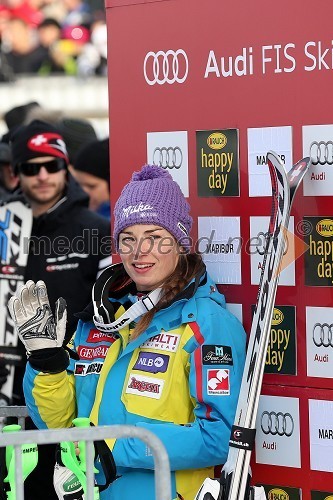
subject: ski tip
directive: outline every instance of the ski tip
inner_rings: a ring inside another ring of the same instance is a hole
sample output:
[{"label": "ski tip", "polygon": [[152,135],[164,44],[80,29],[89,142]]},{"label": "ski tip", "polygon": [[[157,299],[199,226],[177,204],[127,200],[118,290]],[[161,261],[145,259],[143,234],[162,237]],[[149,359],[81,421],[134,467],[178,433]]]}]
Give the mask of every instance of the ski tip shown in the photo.
[{"label": "ski tip", "polygon": [[281,172],[286,172],[285,166],[280,157],[277,153],[271,150],[270,149],[267,153],[267,164],[270,170],[273,168]]},{"label": "ski tip", "polygon": [[275,151],[269,150],[267,154],[267,161],[274,161],[274,160],[278,162],[279,164],[283,165],[282,161],[280,157]]},{"label": "ski tip", "polygon": [[[305,175],[309,168],[312,163],[310,157],[304,157],[295,163],[287,173],[288,180],[290,185],[299,184]],[[270,169],[274,167],[280,171],[286,171],[285,167],[279,155],[275,152],[270,150],[267,154],[267,163]]]},{"label": "ski tip", "polygon": [[304,157],[294,164],[288,173],[288,177],[290,184],[300,183],[303,178],[308,170],[312,162],[310,157]]}]

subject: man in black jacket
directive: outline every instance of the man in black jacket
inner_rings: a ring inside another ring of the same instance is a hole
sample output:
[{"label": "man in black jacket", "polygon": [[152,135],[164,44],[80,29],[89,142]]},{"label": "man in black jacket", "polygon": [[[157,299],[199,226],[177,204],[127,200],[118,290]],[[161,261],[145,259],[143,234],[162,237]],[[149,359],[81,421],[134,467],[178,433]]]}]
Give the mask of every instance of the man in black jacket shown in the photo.
[{"label": "man in black jacket", "polygon": [[[19,177],[21,191],[31,207],[33,214],[33,224],[31,237],[29,243],[29,253],[25,276],[25,281],[30,279],[34,281],[43,280],[47,286],[51,307],[61,295],[67,301],[68,321],[66,336],[68,341],[75,330],[77,319],[74,314],[81,311],[91,300],[91,291],[97,275],[105,267],[111,263],[111,230],[109,221],[88,209],[89,198],[70,175],[67,168],[69,161],[65,143],[59,131],[49,124],[36,119],[28,125],[19,127],[11,137],[12,164]],[[53,454],[48,447],[39,448],[40,457],[39,462],[43,461],[43,468],[28,478],[29,488],[25,487],[27,499],[35,500],[47,498],[51,500],[57,498],[52,488],[53,462]],[[14,393],[20,394],[23,374],[17,370],[14,385]]]},{"label": "man in black jacket", "polygon": [[47,285],[51,305],[62,295],[67,301],[68,317],[67,337],[73,334],[77,321],[74,314],[81,311],[91,300],[91,290],[99,271],[111,263],[111,251],[110,222],[88,209],[89,198],[67,171],[68,159],[66,147],[62,136],[52,125],[36,120],[27,125],[20,127],[13,135],[11,139],[12,160],[13,166],[19,176],[21,190],[31,207],[34,219],[29,248],[29,254],[25,279],[43,280]]}]

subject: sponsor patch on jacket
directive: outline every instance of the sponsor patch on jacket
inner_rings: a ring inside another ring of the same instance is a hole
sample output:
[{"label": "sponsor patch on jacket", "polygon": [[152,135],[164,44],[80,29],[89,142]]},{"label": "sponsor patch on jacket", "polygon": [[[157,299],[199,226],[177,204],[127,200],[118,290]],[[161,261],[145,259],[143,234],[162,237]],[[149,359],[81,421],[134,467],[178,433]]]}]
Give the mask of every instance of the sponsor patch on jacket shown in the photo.
[{"label": "sponsor patch on jacket", "polygon": [[229,373],[229,369],[207,369],[207,391],[208,395],[216,395],[221,396],[230,395],[230,386]]},{"label": "sponsor patch on jacket", "polygon": [[159,379],[151,377],[144,376],[131,373],[127,384],[126,393],[158,399],[161,397],[164,384],[164,380]]},{"label": "sponsor patch on jacket", "polygon": [[167,369],[170,357],[167,355],[154,353],[152,352],[146,352],[144,351],[139,353],[138,359],[133,367],[134,370],[139,370],[148,372],[153,373],[165,373]]},{"label": "sponsor patch on jacket", "polygon": [[91,374],[98,374],[100,373],[103,366],[103,362],[95,362],[90,364],[86,363],[76,363],[75,366],[74,374],[77,376],[85,376]]},{"label": "sponsor patch on jacket", "polygon": [[78,347],[77,352],[81,359],[89,359],[89,360],[97,358],[105,358],[107,354],[109,346],[105,345],[91,347],[82,345],[81,345],[79,346]]},{"label": "sponsor patch on jacket", "polygon": [[178,348],[180,340],[180,335],[167,333],[163,332],[158,334],[143,343],[140,347],[145,348],[151,348],[164,351],[171,352],[175,352]]},{"label": "sponsor patch on jacket", "polygon": [[95,343],[103,341],[112,343],[118,338],[115,334],[109,333],[111,334],[108,334],[101,332],[97,329],[90,329],[87,339],[87,342],[91,343]]},{"label": "sponsor patch on jacket", "polygon": [[233,365],[232,351],[230,346],[216,345],[202,345],[202,363],[205,365]]},{"label": "sponsor patch on jacket", "polygon": [[61,271],[65,271],[78,268],[79,267],[79,263],[69,263],[67,264],[59,264],[47,265],[46,267],[46,271],[48,272]]}]

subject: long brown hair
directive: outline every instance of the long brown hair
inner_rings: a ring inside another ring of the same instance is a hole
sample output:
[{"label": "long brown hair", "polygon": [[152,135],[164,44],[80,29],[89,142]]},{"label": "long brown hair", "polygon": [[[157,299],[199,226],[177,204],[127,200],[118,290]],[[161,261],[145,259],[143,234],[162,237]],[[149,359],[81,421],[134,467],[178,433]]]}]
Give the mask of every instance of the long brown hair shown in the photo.
[{"label": "long brown hair", "polygon": [[198,273],[204,269],[204,266],[201,255],[195,253],[191,254],[181,254],[177,265],[173,273],[165,281],[162,286],[162,294],[158,303],[151,310],[144,314],[135,327],[131,336],[131,340],[135,339],[144,331],[145,331],[151,322],[155,313],[172,302],[172,300]]}]

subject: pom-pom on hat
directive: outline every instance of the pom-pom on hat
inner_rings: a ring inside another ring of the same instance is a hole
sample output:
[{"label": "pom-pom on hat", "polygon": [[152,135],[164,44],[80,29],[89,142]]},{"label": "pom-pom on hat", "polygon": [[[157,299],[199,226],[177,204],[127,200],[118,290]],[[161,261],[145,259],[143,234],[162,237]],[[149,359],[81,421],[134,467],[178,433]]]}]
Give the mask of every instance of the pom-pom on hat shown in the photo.
[{"label": "pom-pom on hat", "polygon": [[54,157],[64,159],[68,165],[68,155],[64,139],[58,130],[50,124],[39,120],[33,120],[30,124],[22,126],[15,130],[10,137],[10,142],[12,154],[12,163],[15,169],[20,163],[39,157]]},{"label": "pom-pom on hat", "polygon": [[135,172],[132,176],[131,180],[123,189],[120,196],[115,205],[114,212],[114,240],[118,249],[118,238],[121,231],[130,226],[137,224],[152,224],[160,226],[164,228],[171,233],[182,247],[189,252],[191,245],[190,237],[190,232],[192,225],[192,218],[189,214],[190,207],[183,194],[179,186],[168,172],[159,166],[151,165],[144,165],[140,172]]}]

